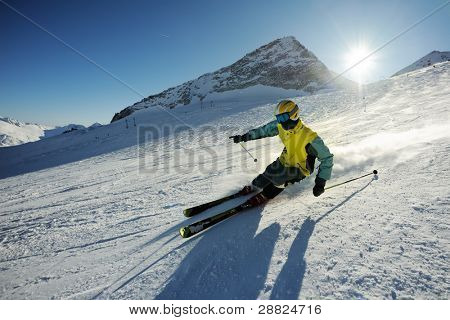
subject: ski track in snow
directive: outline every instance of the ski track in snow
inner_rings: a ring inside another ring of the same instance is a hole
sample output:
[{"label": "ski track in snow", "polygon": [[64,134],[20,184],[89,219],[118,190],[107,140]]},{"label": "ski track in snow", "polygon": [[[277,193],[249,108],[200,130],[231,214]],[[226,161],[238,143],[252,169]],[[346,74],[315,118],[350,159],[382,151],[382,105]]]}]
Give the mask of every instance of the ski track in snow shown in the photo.
[{"label": "ski track in snow", "polygon": [[[236,216],[186,241],[177,235],[180,227],[244,200],[236,199],[188,220],[182,216],[182,208],[211,200],[239,189],[278,156],[282,148],[277,138],[247,142],[246,147],[260,159],[255,165],[238,145],[230,144],[227,137],[271,120],[273,105],[238,105],[216,110],[174,109],[178,116],[194,127],[194,135],[184,132],[159,138],[143,145],[148,172],[139,172],[140,154],[136,146],[136,130],[125,130],[121,121],[80,136],[50,138],[36,143],[0,150],[1,189],[0,212],[0,299],[299,299],[332,298],[341,299],[448,299],[450,286],[448,260],[450,245],[449,221],[450,195],[448,185],[449,175],[450,133],[449,129],[450,84],[449,63],[443,63],[436,66],[368,85],[362,92],[330,92],[299,98],[304,122],[320,134],[335,155],[334,175],[329,185],[378,169],[378,179],[366,178],[328,191],[318,199],[312,196],[313,178],[291,186],[263,208],[256,208]],[[136,121],[161,123],[170,119],[169,115],[143,110],[136,113]],[[217,141],[203,138],[200,124],[223,128]],[[211,159],[211,150],[217,154],[217,158]]]}]

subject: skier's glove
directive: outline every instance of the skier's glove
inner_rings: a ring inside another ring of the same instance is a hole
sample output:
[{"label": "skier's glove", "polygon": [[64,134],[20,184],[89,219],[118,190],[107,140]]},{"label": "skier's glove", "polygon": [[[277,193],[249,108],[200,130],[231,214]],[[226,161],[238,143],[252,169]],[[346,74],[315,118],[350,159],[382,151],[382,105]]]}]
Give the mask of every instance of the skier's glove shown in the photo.
[{"label": "skier's glove", "polygon": [[324,193],[325,190],[324,190],[326,182],[327,181],[319,177],[316,177],[315,181],[315,185],[313,189],[313,193],[315,197],[317,197]]},{"label": "skier's glove", "polygon": [[247,133],[243,135],[237,135],[229,137],[229,138],[234,140],[232,141],[235,143],[245,142],[249,140],[249,136]]}]

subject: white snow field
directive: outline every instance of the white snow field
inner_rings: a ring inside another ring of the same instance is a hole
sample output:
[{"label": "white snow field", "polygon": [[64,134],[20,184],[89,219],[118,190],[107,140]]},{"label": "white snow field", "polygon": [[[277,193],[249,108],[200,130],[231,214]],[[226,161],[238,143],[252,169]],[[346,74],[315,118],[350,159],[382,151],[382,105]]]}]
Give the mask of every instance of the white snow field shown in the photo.
[{"label": "white snow field", "polygon": [[[256,164],[241,147],[230,142],[228,135],[237,134],[272,120],[274,103],[239,103],[238,92],[234,101],[203,110],[197,105],[176,108],[170,111],[194,129],[173,131],[178,122],[162,110],[141,110],[128,117],[129,129],[125,128],[125,119],[89,131],[75,132],[15,147],[0,148],[0,299],[448,299],[450,286],[449,267],[450,155],[450,63],[444,63],[365,86],[363,92],[326,92],[297,99],[304,122],[319,133],[335,155],[334,173],[329,186],[379,169],[378,179],[372,176],[326,191],[319,199],[312,195],[313,177],[287,188],[283,193],[263,207],[241,213],[189,239],[181,239],[178,228],[245,200],[237,199],[189,219],[183,216],[182,209],[237,191],[276,158],[283,148],[277,137],[247,142],[246,147],[259,158]],[[160,135],[152,137],[153,127],[163,127],[168,124]],[[146,143],[136,138],[148,136]]]}]

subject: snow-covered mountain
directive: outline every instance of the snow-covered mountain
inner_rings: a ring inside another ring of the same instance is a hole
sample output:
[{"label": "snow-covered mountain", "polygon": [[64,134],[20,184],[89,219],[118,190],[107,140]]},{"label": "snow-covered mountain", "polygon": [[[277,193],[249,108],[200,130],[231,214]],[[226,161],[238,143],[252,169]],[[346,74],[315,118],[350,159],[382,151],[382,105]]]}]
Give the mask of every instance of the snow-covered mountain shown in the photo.
[{"label": "snow-covered mountain", "polygon": [[[138,140],[140,131],[123,120],[91,130],[73,132],[11,148],[0,148],[0,299],[342,299],[449,299],[449,271],[450,197],[449,192],[450,62],[444,62],[403,77],[396,77],[367,85],[364,99],[355,91],[330,91],[297,98],[303,121],[320,134],[333,153],[335,163],[330,186],[378,169],[378,180],[368,177],[328,190],[317,199],[312,195],[313,177],[291,186],[266,205],[237,215],[188,240],[182,239],[177,232],[182,227],[246,199],[236,199],[188,220],[182,215],[183,208],[203,203],[238,190],[250,181],[280,154],[283,148],[277,137],[248,142],[244,146],[259,159],[255,164],[240,146],[232,143],[228,137],[273,120],[273,104],[234,104],[225,109],[204,110],[176,108],[171,112],[193,128],[159,136],[154,134],[147,142]],[[135,113],[136,122],[155,127],[162,123],[175,126],[172,115],[153,107]]]},{"label": "snow-covered mountain", "polygon": [[[268,91],[273,93],[272,101],[281,97],[284,90],[297,90],[297,95],[316,92],[326,83],[326,88],[351,86],[352,82],[341,77],[331,83],[327,83],[335,76],[316,56],[293,37],[289,36],[271,42],[253,51],[231,65],[211,73],[205,74],[196,79],[166,90],[158,94],[150,96],[124,109],[114,115],[112,122],[123,118],[140,109],[158,106],[171,109],[180,106],[184,106],[201,102],[208,104],[212,101],[220,100],[220,93],[240,90],[240,96],[247,94],[244,89],[255,87],[265,87]],[[284,95],[292,95],[292,91],[284,93]],[[259,90],[260,94],[265,90]],[[254,97],[254,91],[250,92]]]},{"label": "snow-covered mountain", "polygon": [[[64,126],[52,126],[30,123],[26,123],[7,117],[0,117],[0,147],[5,147],[18,145],[37,141],[41,139],[53,137],[58,135],[76,130],[86,130],[86,126],[75,124],[71,124]],[[87,129],[92,129],[102,126],[98,123],[95,123]]]},{"label": "snow-covered mountain", "polygon": [[402,69],[392,76],[396,76],[414,71],[423,68],[431,66],[437,63],[443,62],[450,61],[450,51],[443,51],[445,52],[437,51],[433,51],[428,54],[410,65]]},{"label": "snow-covered mountain", "polygon": [[40,138],[44,136],[46,131],[49,130],[54,129],[54,127],[17,121],[17,120],[5,117],[0,117],[0,147],[11,146],[39,140]]},{"label": "snow-covered mountain", "polygon": [[102,124],[101,124],[97,122],[88,127],[91,129],[97,128],[102,126]]}]

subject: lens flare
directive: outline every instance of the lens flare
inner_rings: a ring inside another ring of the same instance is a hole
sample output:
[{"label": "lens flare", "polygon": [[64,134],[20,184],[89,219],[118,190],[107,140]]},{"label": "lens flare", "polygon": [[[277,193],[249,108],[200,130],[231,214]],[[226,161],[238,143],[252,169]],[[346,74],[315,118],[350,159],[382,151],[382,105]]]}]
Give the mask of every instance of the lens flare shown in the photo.
[{"label": "lens flare", "polygon": [[[357,82],[362,83],[366,81],[374,67],[375,61],[373,56],[369,56],[370,52],[369,48],[365,45],[359,45],[350,49],[348,53],[345,56],[345,68],[349,68],[354,66],[348,73],[351,78]],[[358,64],[355,66],[353,65]]]}]

